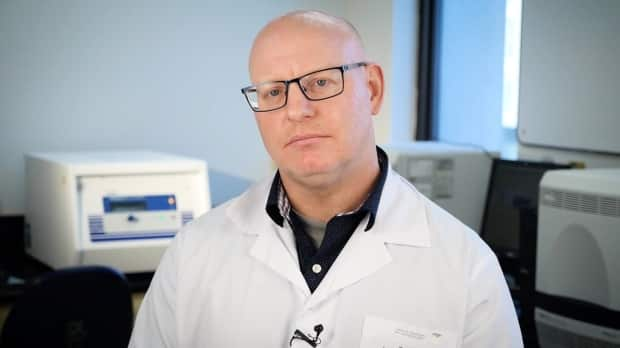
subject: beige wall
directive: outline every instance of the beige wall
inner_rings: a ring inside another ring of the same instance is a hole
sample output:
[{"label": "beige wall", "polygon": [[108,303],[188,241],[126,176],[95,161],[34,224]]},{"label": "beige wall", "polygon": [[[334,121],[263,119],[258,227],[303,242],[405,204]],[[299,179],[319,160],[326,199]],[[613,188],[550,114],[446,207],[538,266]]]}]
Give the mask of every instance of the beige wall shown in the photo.
[{"label": "beige wall", "polygon": [[378,143],[383,143],[389,141],[391,130],[391,102],[390,97],[392,37],[392,1],[375,1],[365,0],[359,1],[349,0],[345,0],[345,5],[344,16],[355,25],[363,38],[366,50],[370,60],[377,62],[383,67],[387,86],[384,102],[381,112],[375,120],[375,135]]},{"label": "beige wall", "polygon": [[380,1],[362,0],[358,1],[350,0],[344,0],[344,16],[357,27],[364,41],[366,49],[370,59],[379,63],[383,66],[386,88],[384,102],[381,112],[375,119],[375,135],[377,143],[384,144],[395,142],[412,141],[415,128],[416,100],[417,52],[417,0],[400,0]]}]

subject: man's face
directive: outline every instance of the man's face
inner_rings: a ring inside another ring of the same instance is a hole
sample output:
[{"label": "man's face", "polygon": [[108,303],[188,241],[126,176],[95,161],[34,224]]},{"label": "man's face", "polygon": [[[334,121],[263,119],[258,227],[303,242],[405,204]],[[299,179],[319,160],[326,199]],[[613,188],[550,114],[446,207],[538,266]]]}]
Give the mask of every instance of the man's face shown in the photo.
[{"label": "man's face", "polygon": [[[348,170],[358,168],[360,150],[375,146],[371,114],[376,113],[371,102],[367,68],[361,67],[344,73],[344,91],[336,97],[319,101],[311,101],[305,98],[296,83],[289,85],[287,106],[277,110],[254,113],[265,146],[283,176],[308,184],[320,185],[346,174]],[[317,70],[363,61],[363,52],[360,44],[345,33],[313,26],[284,24],[264,33],[256,42],[251,55],[250,71],[253,84],[269,81],[292,79]]]}]

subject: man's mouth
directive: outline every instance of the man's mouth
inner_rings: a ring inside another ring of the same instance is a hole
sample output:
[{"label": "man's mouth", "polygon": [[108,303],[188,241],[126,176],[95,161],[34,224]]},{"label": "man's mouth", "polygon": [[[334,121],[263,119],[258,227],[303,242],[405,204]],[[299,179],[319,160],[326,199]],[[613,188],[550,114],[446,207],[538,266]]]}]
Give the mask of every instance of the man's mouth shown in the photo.
[{"label": "man's mouth", "polygon": [[328,137],[329,136],[318,134],[304,134],[302,135],[297,135],[290,138],[286,144],[286,146],[297,145],[305,145],[314,143]]}]

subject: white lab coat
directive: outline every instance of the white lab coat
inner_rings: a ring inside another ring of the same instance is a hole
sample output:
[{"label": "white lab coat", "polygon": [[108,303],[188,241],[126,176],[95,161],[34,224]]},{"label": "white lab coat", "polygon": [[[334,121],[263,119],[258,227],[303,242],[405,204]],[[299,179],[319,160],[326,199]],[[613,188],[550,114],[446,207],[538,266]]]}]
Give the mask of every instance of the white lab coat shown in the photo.
[{"label": "white lab coat", "polygon": [[[504,279],[495,256],[474,232],[416,191],[414,187],[390,169],[383,191],[374,228],[364,232],[368,216],[360,224],[315,292],[311,294],[300,271],[293,236],[289,226],[279,227],[266,215],[265,206],[271,180],[257,184],[239,197],[211,211],[179,232],[164,256],[138,313],[130,344],[134,348],[185,347],[231,348],[238,347],[287,347],[296,328],[314,337],[314,325],[324,325],[319,348],[339,348],[456,347],[479,348],[519,347],[523,345],[513,305]],[[310,347],[307,343],[295,339],[293,347]]]}]

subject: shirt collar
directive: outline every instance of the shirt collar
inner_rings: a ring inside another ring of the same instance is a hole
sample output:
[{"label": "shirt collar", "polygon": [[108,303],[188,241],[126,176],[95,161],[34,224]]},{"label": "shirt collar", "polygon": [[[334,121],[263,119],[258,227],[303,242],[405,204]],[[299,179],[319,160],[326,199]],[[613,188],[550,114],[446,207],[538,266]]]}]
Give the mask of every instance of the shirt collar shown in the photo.
[{"label": "shirt collar", "polygon": [[[368,197],[358,208],[353,211],[338,215],[346,215],[361,212],[370,214],[365,231],[370,230],[373,226],[376,218],[376,214],[379,206],[381,196],[388,171],[389,163],[387,155],[381,148],[376,146],[380,172],[372,190]],[[278,225],[282,227],[285,219],[289,219],[291,207],[290,203],[283,185],[278,171],[274,176],[269,193],[266,206],[266,211],[270,218]]]}]

